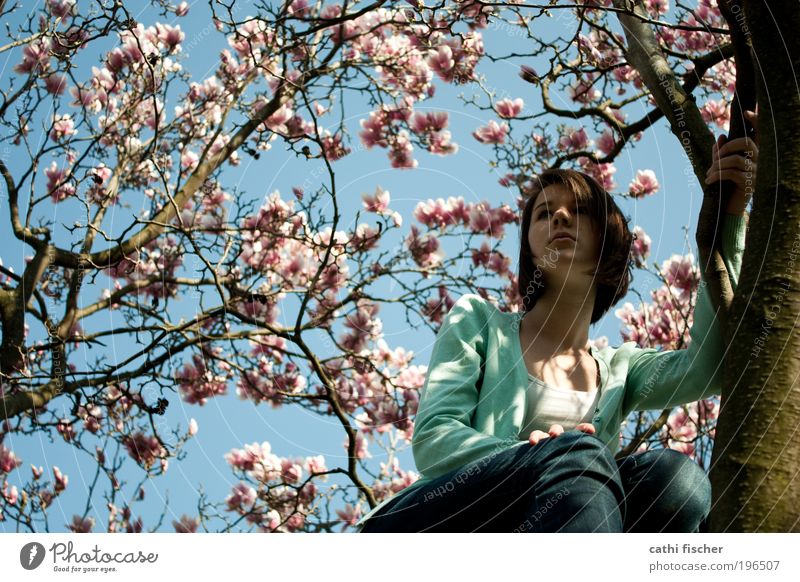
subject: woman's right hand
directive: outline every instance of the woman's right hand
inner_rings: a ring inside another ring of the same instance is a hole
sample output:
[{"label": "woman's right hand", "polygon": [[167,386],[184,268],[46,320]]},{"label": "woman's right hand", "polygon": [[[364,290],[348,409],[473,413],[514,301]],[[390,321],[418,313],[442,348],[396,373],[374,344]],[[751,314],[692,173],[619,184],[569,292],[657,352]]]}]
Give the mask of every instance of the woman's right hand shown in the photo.
[{"label": "woman's right hand", "polygon": [[[556,437],[564,432],[563,426],[559,424],[553,424],[547,433],[540,430],[535,430],[530,433],[529,438],[529,442],[531,445],[535,445],[542,439],[552,437]],[[588,434],[595,434],[596,430],[594,426],[590,423],[580,423],[574,428]]]}]

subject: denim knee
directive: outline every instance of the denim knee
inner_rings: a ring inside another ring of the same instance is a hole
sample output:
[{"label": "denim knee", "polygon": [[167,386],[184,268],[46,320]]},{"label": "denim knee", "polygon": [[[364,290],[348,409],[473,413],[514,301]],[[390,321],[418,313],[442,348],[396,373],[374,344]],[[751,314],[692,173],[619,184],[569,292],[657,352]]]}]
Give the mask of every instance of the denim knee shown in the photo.
[{"label": "denim knee", "polygon": [[548,439],[552,441],[549,446],[558,454],[567,454],[571,457],[584,456],[587,460],[592,459],[598,461],[611,473],[616,473],[616,464],[613,456],[601,440],[596,436],[574,429],[566,431],[559,436]]},{"label": "denim knee", "polygon": [[[544,486],[535,501],[534,514],[545,514],[536,531],[593,532],[622,531],[622,521],[624,514],[624,493],[617,466],[612,454],[598,437],[576,430],[571,430],[546,440],[539,450],[538,460],[543,463],[541,481]],[[545,513],[546,505],[557,495],[562,496],[551,512]]]},{"label": "denim knee", "polygon": [[710,512],[712,498],[711,483],[704,470],[688,456],[677,451],[669,449],[665,449],[652,470],[657,472],[656,478],[664,484],[664,490],[657,502],[661,511],[673,515],[671,521],[674,525],[691,524],[693,529]]},{"label": "denim knee", "polygon": [[[556,472],[566,477],[591,477],[616,484],[615,488],[621,495],[622,487],[616,462],[613,455],[599,438],[593,435],[576,430],[569,430],[556,437],[551,437],[531,448],[531,459],[546,466],[545,472]],[[540,446],[545,448],[536,450]]]}]

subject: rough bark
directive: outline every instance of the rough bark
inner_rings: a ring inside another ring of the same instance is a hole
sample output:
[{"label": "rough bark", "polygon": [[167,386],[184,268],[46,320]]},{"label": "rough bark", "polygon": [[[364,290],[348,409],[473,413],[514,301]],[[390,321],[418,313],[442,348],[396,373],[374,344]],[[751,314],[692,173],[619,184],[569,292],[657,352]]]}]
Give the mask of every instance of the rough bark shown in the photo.
[{"label": "rough bark", "polygon": [[[753,208],[736,298],[732,294],[714,237],[721,201],[707,189],[698,225],[697,240],[705,275],[729,350],[724,369],[721,410],[716,431],[711,477],[714,494],[709,530],[745,532],[758,531],[787,532],[800,530],[800,385],[797,380],[800,369],[800,336],[795,329],[800,309],[800,176],[800,100],[796,79],[800,50],[797,34],[800,16],[794,7],[770,5],[754,0],[728,12],[741,27],[733,32],[744,34],[755,47],[758,87],[760,145]],[[627,60],[636,68],[685,149],[700,183],[710,160],[712,138],[691,99],[684,93],[659,48],[652,28],[634,16],[620,13],[619,17],[627,36]],[[614,6],[643,14],[640,1],[615,0]],[[731,129],[741,120],[734,118]],[[742,106],[751,108],[746,99]]]},{"label": "rough bark", "polygon": [[740,279],[730,314],[735,332],[730,347],[733,355],[725,368],[721,408],[716,434],[711,476],[714,494],[709,530],[716,532],[800,532],[800,382],[800,336],[796,328],[800,311],[800,140],[800,99],[796,77],[800,62],[800,39],[797,35],[800,17],[795,4],[771,3],[756,0],[743,3],[756,58],[760,145],[752,212]]}]

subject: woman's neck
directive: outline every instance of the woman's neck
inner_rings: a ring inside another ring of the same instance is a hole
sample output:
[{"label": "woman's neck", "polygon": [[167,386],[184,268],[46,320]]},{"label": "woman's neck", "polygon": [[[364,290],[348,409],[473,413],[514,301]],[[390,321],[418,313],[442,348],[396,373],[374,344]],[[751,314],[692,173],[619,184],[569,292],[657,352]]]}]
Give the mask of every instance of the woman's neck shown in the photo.
[{"label": "woman's neck", "polygon": [[525,334],[533,341],[551,346],[555,353],[577,353],[589,349],[588,335],[595,298],[595,288],[591,286],[590,291],[578,292],[572,290],[551,288],[549,293],[542,294],[536,301],[532,308],[525,314],[522,324],[529,333]]}]

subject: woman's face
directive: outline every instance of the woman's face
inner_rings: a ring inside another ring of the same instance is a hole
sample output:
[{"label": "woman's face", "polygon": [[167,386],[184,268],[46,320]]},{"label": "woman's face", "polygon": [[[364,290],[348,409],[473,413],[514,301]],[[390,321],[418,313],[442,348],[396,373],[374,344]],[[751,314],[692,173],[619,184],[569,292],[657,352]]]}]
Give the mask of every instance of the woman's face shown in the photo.
[{"label": "woman's face", "polygon": [[[546,187],[536,196],[528,234],[528,240],[535,262],[543,271],[564,273],[565,279],[570,272],[579,273],[592,272],[598,263],[600,255],[600,241],[599,230],[587,208],[577,206],[577,198],[565,184],[553,184]],[[568,234],[571,238],[552,238],[559,234]]]}]

